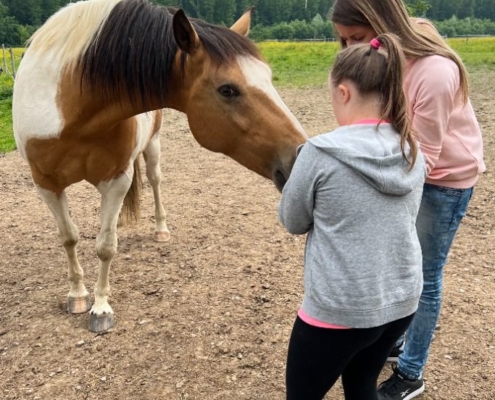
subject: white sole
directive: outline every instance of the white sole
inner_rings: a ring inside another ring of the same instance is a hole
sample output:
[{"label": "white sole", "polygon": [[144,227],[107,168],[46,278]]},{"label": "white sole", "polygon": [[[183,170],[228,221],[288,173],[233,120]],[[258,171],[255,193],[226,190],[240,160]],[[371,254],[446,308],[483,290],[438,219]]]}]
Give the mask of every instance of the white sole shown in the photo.
[{"label": "white sole", "polygon": [[425,388],[424,382],[421,387],[417,389],[413,392],[408,395],[401,400],[410,400],[418,396],[424,392]]}]

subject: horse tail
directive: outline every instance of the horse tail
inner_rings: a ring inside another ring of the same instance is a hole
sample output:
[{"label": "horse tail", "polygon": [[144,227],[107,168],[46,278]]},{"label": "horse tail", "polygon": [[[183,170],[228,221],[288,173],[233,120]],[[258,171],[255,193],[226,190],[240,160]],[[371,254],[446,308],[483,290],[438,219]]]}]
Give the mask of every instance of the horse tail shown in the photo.
[{"label": "horse tail", "polygon": [[134,223],[139,220],[140,212],[140,194],[142,186],[141,172],[140,169],[139,157],[137,157],[134,162],[134,170],[132,182],[130,187],[124,199],[123,206],[121,214],[123,223]]}]

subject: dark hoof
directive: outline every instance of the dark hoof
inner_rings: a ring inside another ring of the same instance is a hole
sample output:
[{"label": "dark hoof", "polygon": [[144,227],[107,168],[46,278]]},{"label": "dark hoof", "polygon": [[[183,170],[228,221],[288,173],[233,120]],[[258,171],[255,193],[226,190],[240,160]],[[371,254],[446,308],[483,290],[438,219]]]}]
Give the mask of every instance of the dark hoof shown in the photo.
[{"label": "dark hoof", "polygon": [[78,314],[85,313],[91,309],[91,301],[89,293],[88,295],[87,295],[83,297],[68,297],[67,308],[68,312],[71,314]]},{"label": "dark hoof", "polygon": [[100,333],[105,332],[114,326],[114,314],[105,314],[98,316],[95,314],[90,314],[89,325],[89,329],[91,332]]}]

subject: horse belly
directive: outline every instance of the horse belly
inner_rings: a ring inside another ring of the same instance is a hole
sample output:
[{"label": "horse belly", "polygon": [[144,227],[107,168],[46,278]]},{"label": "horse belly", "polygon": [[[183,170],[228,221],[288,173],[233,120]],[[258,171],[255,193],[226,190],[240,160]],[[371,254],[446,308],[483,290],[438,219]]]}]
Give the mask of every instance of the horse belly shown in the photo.
[{"label": "horse belly", "polygon": [[40,59],[32,56],[28,50],[24,56],[16,76],[13,95],[13,123],[14,135],[19,152],[26,159],[25,149],[28,141],[33,138],[46,139],[60,137],[63,125],[62,116],[57,106],[58,83],[61,71],[55,67],[56,63],[51,63],[52,58],[49,54]]}]

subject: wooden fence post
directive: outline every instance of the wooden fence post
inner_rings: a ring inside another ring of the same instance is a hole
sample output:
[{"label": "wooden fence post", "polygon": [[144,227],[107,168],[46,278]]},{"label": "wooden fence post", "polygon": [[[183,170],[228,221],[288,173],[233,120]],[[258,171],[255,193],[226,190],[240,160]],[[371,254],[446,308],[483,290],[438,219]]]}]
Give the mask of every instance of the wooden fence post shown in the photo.
[{"label": "wooden fence post", "polygon": [[3,61],[3,69],[6,74],[7,72],[7,66],[6,62],[5,47],[3,43],[2,45]]},{"label": "wooden fence post", "polygon": [[10,47],[10,54],[11,58],[12,72],[13,79],[15,80],[16,75],[15,64],[14,55],[12,47]]}]

